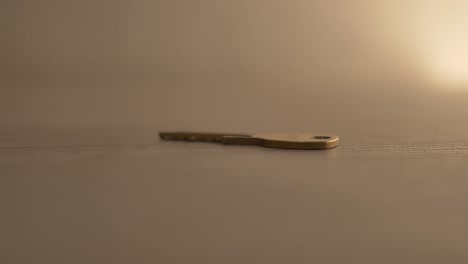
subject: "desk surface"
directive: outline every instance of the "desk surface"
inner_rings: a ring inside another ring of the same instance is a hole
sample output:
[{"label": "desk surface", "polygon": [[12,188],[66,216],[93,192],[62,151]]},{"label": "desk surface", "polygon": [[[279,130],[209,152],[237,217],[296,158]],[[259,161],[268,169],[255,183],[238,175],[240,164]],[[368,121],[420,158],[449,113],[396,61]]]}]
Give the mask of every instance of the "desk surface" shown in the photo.
[{"label": "desk surface", "polygon": [[[468,130],[465,113],[457,110],[465,108],[468,97],[463,92],[456,95],[428,91],[423,102],[416,99],[408,103],[403,95],[386,104],[388,97],[375,97],[368,99],[344,97],[332,103],[328,114],[316,114],[328,104],[307,104],[300,98],[293,104],[282,106],[277,116],[252,114],[248,111],[234,119],[229,101],[217,103],[225,104],[226,112],[203,111],[219,123],[200,118],[200,126],[191,119],[201,114],[187,111],[188,118],[178,116],[183,110],[170,115],[161,98],[152,113],[161,120],[155,127],[102,129],[35,129],[2,132],[0,152],[0,198],[3,263],[84,263],[286,263],[464,263],[468,258],[467,248],[468,150]],[[157,130],[182,129],[178,122],[191,129],[200,130],[204,124],[212,130],[219,125],[235,132],[269,130],[324,131],[336,132],[343,140],[338,148],[325,151],[278,150],[252,146],[226,146],[210,143],[164,142],[157,138]],[[348,100],[365,101],[352,108]],[[230,114],[232,125],[222,120]],[[244,107],[254,106],[252,101],[247,100]],[[300,116],[299,112],[314,113]]]}]

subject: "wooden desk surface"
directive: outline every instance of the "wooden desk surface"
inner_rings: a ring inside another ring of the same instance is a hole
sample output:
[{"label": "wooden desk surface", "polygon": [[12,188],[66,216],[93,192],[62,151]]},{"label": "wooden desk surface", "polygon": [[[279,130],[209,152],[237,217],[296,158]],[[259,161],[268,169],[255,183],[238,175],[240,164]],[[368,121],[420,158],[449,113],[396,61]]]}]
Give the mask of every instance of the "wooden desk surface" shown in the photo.
[{"label": "wooden desk surface", "polygon": [[[278,106],[270,107],[270,111],[278,114],[252,113],[227,100],[208,103],[224,105],[225,111],[193,111],[174,106],[175,114],[159,98],[154,110],[147,113],[161,122],[153,127],[137,129],[54,129],[6,131],[2,134],[0,152],[0,197],[3,263],[103,263],[312,263],[462,263],[468,260],[466,223],[468,216],[466,202],[468,198],[468,128],[464,111],[468,97],[463,93],[456,98],[437,94],[422,102],[406,102],[406,96],[386,102],[388,98],[376,97],[349,109],[349,100],[365,100],[347,97],[331,103],[330,112],[319,110],[328,104],[307,104],[302,97],[285,106],[281,98],[262,99],[277,101]],[[184,128],[200,131],[205,125],[211,131],[217,127],[232,131],[331,131],[341,135],[342,143],[338,148],[327,151],[292,151],[249,146],[226,146],[208,143],[162,142],[157,137],[157,130]],[[255,99],[245,99],[243,106],[256,105]],[[201,118],[198,125],[196,116],[210,115],[210,120]],[[423,110],[421,104],[431,106]]]}]

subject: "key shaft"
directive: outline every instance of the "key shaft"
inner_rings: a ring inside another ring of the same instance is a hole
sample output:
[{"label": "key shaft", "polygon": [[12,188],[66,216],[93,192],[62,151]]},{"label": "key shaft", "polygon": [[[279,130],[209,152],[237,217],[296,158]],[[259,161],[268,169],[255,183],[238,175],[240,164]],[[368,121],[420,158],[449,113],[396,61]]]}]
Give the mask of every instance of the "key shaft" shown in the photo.
[{"label": "key shaft", "polygon": [[189,132],[160,132],[159,135],[161,139],[166,140],[186,141],[195,142],[207,142],[224,143],[225,137],[236,138],[250,138],[250,135],[238,134],[216,133],[211,133]]}]

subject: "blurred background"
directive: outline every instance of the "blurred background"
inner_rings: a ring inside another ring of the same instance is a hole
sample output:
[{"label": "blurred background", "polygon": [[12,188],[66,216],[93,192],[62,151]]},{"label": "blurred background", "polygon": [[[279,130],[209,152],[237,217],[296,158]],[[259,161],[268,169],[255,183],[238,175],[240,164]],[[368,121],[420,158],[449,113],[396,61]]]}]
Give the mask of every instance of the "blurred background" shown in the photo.
[{"label": "blurred background", "polygon": [[0,130],[3,135],[3,144],[56,134],[82,137],[102,133],[104,139],[129,135],[134,138],[153,136],[160,130],[190,130],[243,132],[310,131],[332,132],[352,141],[374,141],[383,142],[399,140],[418,141],[466,139],[466,106],[468,102],[468,5],[466,1],[445,0],[377,1],[359,0],[337,1],[266,1],[261,0],[237,1],[162,1],[109,1],[105,0],[63,1],[3,0],[0,4],[1,43],[0,48]]}]

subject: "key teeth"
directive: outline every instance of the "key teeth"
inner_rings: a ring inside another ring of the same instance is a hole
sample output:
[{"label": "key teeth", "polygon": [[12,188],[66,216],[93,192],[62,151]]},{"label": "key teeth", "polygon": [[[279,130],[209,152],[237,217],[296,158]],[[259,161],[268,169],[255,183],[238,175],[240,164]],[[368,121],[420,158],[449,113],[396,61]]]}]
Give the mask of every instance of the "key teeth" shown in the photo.
[{"label": "key teeth", "polygon": [[220,143],[224,143],[225,139],[224,137],[240,137],[244,138],[250,136],[244,135],[227,135],[215,133],[200,133],[178,132],[160,132],[160,138],[164,140],[184,141],[187,142],[201,142]]},{"label": "key teeth", "polygon": [[206,138],[208,137],[198,136],[177,136],[163,135],[160,137],[164,140],[184,141],[187,142],[208,142],[213,141],[214,143],[214,139]]},{"label": "key teeth", "polygon": [[194,136],[189,136],[185,137],[186,141],[193,142],[195,142],[200,141],[200,137]]}]

